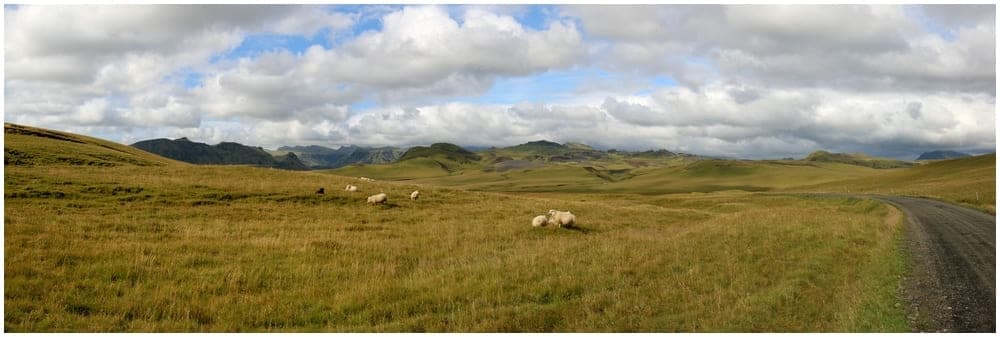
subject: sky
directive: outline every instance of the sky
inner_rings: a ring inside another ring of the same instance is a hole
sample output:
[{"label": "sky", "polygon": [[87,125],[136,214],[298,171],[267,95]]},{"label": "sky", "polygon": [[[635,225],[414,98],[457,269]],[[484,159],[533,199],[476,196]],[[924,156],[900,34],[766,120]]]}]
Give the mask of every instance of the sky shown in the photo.
[{"label": "sky", "polygon": [[4,121],[85,134],[127,144],[154,138],[184,138],[212,144],[231,141],[273,149],[285,145],[416,146],[445,141],[465,146],[509,146],[536,140],[585,143],[602,149],[637,150],[661,149],[705,155],[755,159],[800,157],[819,149],[910,159],[929,150],[996,151],[996,11],[993,5],[492,5],[8,5],[4,7]]}]

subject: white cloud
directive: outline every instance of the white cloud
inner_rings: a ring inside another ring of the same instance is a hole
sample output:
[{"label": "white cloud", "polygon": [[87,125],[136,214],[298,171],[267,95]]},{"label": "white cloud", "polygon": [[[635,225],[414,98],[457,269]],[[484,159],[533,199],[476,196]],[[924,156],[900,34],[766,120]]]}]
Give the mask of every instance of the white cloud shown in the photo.
[{"label": "white cloud", "polygon": [[20,120],[42,120],[55,127],[80,123],[80,111],[91,111],[95,102],[106,102],[105,116],[99,122],[123,127],[144,126],[197,126],[201,120],[200,105],[183,86],[184,73],[212,71],[211,58],[238,46],[249,32],[268,32],[290,34],[312,34],[322,28],[343,29],[353,23],[350,15],[327,12],[321,8],[290,6],[232,6],[210,5],[160,6],[20,6],[15,9],[5,9],[6,35],[5,57],[7,62],[5,107],[8,114]]},{"label": "white cloud", "polygon": [[452,19],[444,9],[437,7],[407,7],[383,17],[383,30],[365,33],[333,50],[313,49],[306,54],[304,62],[324,76],[342,81],[371,87],[379,98],[390,101],[433,95],[467,95],[481,93],[499,76],[522,76],[553,69],[566,68],[576,63],[582,55],[580,35],[571,23],[554,22],[544,31],[527,30],[511,17],[494,15],[474,8],[465,12],[462,23]]},{"label": "white cloud", "polygon": [[579,17],[584,30],[607,41],[604,47],[592,50],[593,57],[619,70],[669,75],[693,88],[719,81],[729,81],[760,86],[797,88],[806,87],[893,91],[901,89],[927,91],[939,90],[988,93],[995,91],[995,20],[992,9],[975,14],[959,6],[933,7],[927,11],[953,24],[954,40],[945,40],[936,32],[922,25],[919,18],[900,6],[849,6],[845,5],[799,6],[749,5],[703,6],[569,6],[565,12]]},{"label": "white cloud", "polygon": [[[934,144],[943,147],[988,148],[994,144],[995,98],[985,94],[963,94],[957,96],[945,93],[932,94],[890,93],[861,93],[824,89],[772,90],[750,89],[758,93],[757,100],[741,103],[727,94],[734,88],[723,86],[710,86],[698,92],[682,87],[660,90],[649,96],[609,97],[601,107],[614,118],[635,128],[678,128],[681,136],[710,137],[725,142],[737,142],[769,137],[836,150],[863,151],[892,143],[891,148],[871,150],[894,156],[910,155],[902,149],[912,150]],[[729,155],[726,147],[700,149],[706,153]],[[675,136],[662,131],[663,136]]]},{"label": "white cloud", "polygon": [[[186,136],[207,142],[234,141],[273,147],[299,144],[422,145],[443,141],[469,145],[511,145],[539,139],[570,141],[623,149],[659,148],[715,155],[758,157],[800,155],[819,148],[907,156],[932,148],[974,149],[995,147],[995,19],[992,7],[922,6],[568,6],[546,16],[544,27],[520,23],[523,7],[455,6],[367,6],[347,14],[316,6],[185,6],[23,6],[5,8],[6,116],[7,121],[112,136],[125,140]],[[329,41],[301,52],[278,48],[233,58],[228,54],[253,35],[290,35],[312,39],[327,30]],[[545,88],[546,82],[567,92],[547,97],[542,92],[516,104],[498,104],[483,96],[502,78],[505,84],[529,83],[526,88]],[[379,29],[353,27],[377,19]],[[659,81],[666,75],[681,84],[675,87]],[[549,71],[571,75],[545,76]],[[469,98],[482,103],[455,102]],[[197,78],[197,87],[184,83]]]}]

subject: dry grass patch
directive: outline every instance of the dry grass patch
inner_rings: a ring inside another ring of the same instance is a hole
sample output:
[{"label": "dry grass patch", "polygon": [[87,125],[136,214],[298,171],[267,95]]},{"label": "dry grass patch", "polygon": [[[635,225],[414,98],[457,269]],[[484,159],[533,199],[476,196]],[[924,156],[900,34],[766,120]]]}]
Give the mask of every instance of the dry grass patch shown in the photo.
[{"label": "dry grass patch", "polygon": [[[900,226],[882,221],[889,209],[873,201],[722,193],[656,197],[575,194],[522,196],[380,182],[364,182],[330,175],[240,167],[163,166],[5,168],[5,330],[10,331],[854,331],[901,331],[899,312],[860,328],[858,322],[874,293],[870,273],[896,252],[893,242]],[[551,208],[570,209],[580,218],[581,230],[530,227],[530,218]],[[365,205],[365,196],[384,191],[390,195],[389,206]],[[348,193],[336,188],[352,181],[364,192]],[[892,269],[875,283],[898,281]],[[416,202],[405,197],[415,188],[423,194]],[[322,185],[332,192],[322,195],[312,193]]]}]

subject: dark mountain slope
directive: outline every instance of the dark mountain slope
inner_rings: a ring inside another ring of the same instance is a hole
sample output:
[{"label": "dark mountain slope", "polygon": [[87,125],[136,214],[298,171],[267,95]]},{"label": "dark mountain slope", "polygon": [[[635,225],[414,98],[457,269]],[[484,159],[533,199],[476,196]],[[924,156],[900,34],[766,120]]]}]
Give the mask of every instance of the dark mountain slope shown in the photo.
[{"label": "dark mountain slope", "polygon": [[130,146],[169,158],[195,164],[230,165],[248,165],[295,170],[304,170],[308,168],[293,154],[282,156],[276,158],[261,148],[246,146],[238,143],[224,142],[214,146],[202,143],[194,142],[184,138],[174,140],[164,139],[157,139],[141,141]]}]

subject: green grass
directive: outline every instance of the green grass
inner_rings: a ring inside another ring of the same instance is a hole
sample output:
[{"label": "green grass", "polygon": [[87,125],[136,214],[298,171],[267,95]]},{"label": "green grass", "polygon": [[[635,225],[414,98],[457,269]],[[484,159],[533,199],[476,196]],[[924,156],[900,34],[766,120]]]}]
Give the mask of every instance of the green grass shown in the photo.
[{"label": "green grass", "polygon": [[886,158],[873,157],[862,153],[832,153],[825,151],[816,151],[807,156],[804,161],[820,162],[839,163],[869,167],[879,169],[884,169],[908,167],[914,166],[915,163]]},{"label": "green grass", "polygon": [[[93,159],[130,150],[114,144],[76,143],[7,133],[5,148],[35,159],[5,165],[5,332],[118,331],[461,331],[469,332],[562,331],[699,331],[906,331],[904,316],[894,292],[901,276],[900,217],[895,209],[872,200],[731,192],[653,194],[659,187],[630,192],[574,190],[573,182],[596,186],[616,184],[574,165],[557,165],[531,171],[510,172],[508,183],[520,193],[473,192],[465,188],[488,173],[467,169],[452,172],[449,179],[473,177],[458,188],[426,183],[433,179],[366,182],[325,172],[297,172],[237,166],[193,166],[139,153],[112,165],[93,165],[71,160],[40,160],[59,153]],[[580,229],[531,228],[531,217],[552,209],[571,210],[578,217]],[[694,166],[694,176],[747,178],[784,167],[767,164],[736,175],[727,168]],[[380,192],[389,194],[388,206],[365,205],[365,196]],[[341,191],[348,182],[360,186],[360,193]],[[663,168],[644,167],[637,172],[650,176]],[[417,202],[406,198],[414,188],[422,192]],[[412,169],[430,171],[428,161]],[[845,168],[821,165],[807,170]],[[359,170],[357,176],[382,177]],[[326,186],[325,196],[312,193]]]},{"label": "green grass", "polygon": [[641,194],[655,194],[722,191],[731,190],[756,191],[773,191],[801,185],[821,183],[867,176],[885,171],[860,166],[832,163],[809,163],[798,161],[766,161],[710,160],[692,161],[674,160],[637,167],[613,161],[588,164],[569,163],[548,165],[523,170],[495,171],[484,171],[472,165],[449,173],[437,168],[434,174],[423,174],[418,170],[413,170],[406,162],[379,166],[354,167],[350,169],[331,171],[336,174],[356,176],[378,176],[387,179],[483,191],[514,192],[636,193]]},{"label": "green grass", "polygon": [[359,164],[346,166],[332,171],[338,175],[353,177],[366,177],[384,180],[407,180],[434,177],[445,176],[449,174],[449,166],[431,158],[418,158],[392,164]]}]

